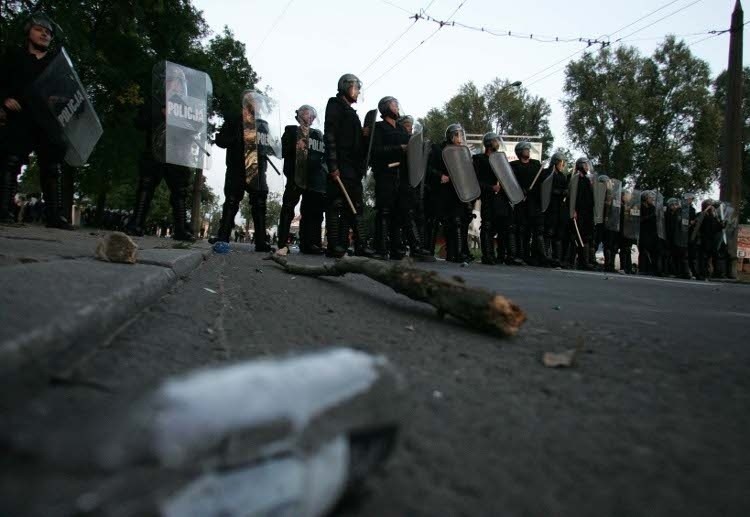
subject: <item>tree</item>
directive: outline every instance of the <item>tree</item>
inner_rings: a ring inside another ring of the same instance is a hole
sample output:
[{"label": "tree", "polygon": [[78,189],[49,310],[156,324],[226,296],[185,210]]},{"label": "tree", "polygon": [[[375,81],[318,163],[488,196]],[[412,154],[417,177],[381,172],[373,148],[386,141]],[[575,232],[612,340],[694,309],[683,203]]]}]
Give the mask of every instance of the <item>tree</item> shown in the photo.
[{"label": "tree", "polygon": [[543,158],[549,157],[554,139],[549,126],[549,118],[552,109],[545,99],[530,95],[524,87],[516,87],[507,80],[497,78],[484,87],[484,98],[486,99],[487,115],[490,129],[501,135],[540,135],[543,146]]},{"label": "tree", "polygon": [[587,54],[582,59],[570,63],[566,69],[563,105],[566,111],[566,129],[571,142],[597,164],[603,172],[614,178],[623,179],[634,170],[636,145],[641,128],[640,119],[643,115],[641,89],[644,60],[634,47],[620,47],[615,50],[606,47],[595,54]]},{"label": "tree", "polygon": [[669,36],[655,51],[652,57],[644,58],[633,47],[605,48],[569,64],[566,70],[564,105],[566,109],[566,126],[570,140],[596,163],[600,171],[619,179],[630,181],[641,189],[659,189],[666,197],[677,195],[686,190],[706,191],[716,176],[718,164],[715,148],[719,129],[719,119],[715,104],[711,98],[709,69],[707,64],[694,56],[683,42]]},{"label": "tree", "polygon": [[652,58],[646,61],[643,76],[643,132],[636,149],[638,178],[636,183],[643,188],[658,189],[666,196],[672,196],[687,190],[706,191],[717,177],[719,164],[716,151],[720,129],[720,116],[710,90],[711,82],[709,66],[706,62],[694,57],[685,43],[670,36],[656,50]]},{"label": "tree", "polygon": [[22,26],[29,12],[39,8],[45,10],[62,28],[64,36],[56,38],[56,44],[63,44],[70,54],[81,80],[86,87],[105,131],[87,165],[75,171],[78,196],[95,202],[100,211],[106,206],[133,207],[138,161],[149,144],[133,125],[134,116],[150,94],[153,65],[165,59],[207,72],[213,80],[215,101],[210,112],[211,116],[239,113],[241,93],[245,89],[254,87],[258,79],[245,55],[245,47],[226,26],[222,33],[212,37],[201,12],[188,0],[126,0],[115,2],[99,0],[3,0],[0,22],[0,42],[3,51],[23,42]]},{"label": "tree", "polygon": [[548,121],[552,109],[543,98],[531,96],[525,89],[512,86],[508,81],[497,78],[480,90],[472,81],[460,87],[458,93],[446,102],[442,108],[432,108],[420,121],[425,128],[426,136],[435,142],[444,141],[444,132],[448,125],[455,122],[461,123],[467,133],[480,135],[492,130],[504,134],[531,135],[541,135],[544,148],[544,157],[548,156],[553,140]]}]

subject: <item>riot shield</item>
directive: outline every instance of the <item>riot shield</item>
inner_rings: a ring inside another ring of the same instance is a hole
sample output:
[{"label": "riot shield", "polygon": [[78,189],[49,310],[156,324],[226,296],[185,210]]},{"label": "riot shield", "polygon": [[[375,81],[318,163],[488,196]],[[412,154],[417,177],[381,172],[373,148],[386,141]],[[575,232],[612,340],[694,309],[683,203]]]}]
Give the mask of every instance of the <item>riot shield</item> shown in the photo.
[{"label": "riot shield", "polygon": [[735,239],[738,229],[738,219],[737,214],[732,204],[728,202],[722,202],[719,206],[719,216],[722,222],[725,223],[722,233],[722,244],[727,245]]},{"label": "riot shield", "polygon": [[579,175],[575,172],[573,172],[570,177],[569,182],[568,196],[569,206],[569,217],[574,219],[577,209],[576,205],[577,199],[578,181]]},{"label": "riot shield", "polygon": [[602,175],[597,178],[593,185],[594,203],[594,223],[598,225],[604,223],[604,213],[607,190],[607,184],[609,179],[606,175]]},{"label": "riot shield", "polygon": [[407,150],[407,157],[409,173],[409,182],[412,187],[417,187],[423,181],[428,164],[429,152],[425,153],[424,136],[421,127],[415,125],[413,133],[408,143]]},{"label": "riot shield", "polygon": [[622,184],[620,180],[610,179],[607,184],[607,196],[605,200],[605,228],[616,233],[620,230],[620,217],[622,202]]},{"label": "riot shield", "polygon": [[624,194],[623,207],[622,207],[625,211],[624,218],[623,235],[627,238],[636,241],[638,241],[640,233],[640,219],[641,193],[638,189],[631,192],[626,191]]},{"label": "riot shield", "polygon": [[245,180],[248,185],[259,175],[264,162],[273,157],[281,159],[281,146],[279,124],[279,116],[276,110],[277,105],[272,99],[260,92],[253,90],[246,90],[242,97],[242,112],[245,167]]},{"label": "riot shield", "polygon": [[65,160],[68,164],[78,167],[85,165],[90,155],[103,132],[102,126],[94,109],[66,51],[63,47],[59,53],[34,82],[31,88],[31,108],[38,122],[48,133],[50,138],[66,148]]},{"label": "riot shield", "polygon": [[152,126],[152,148],[154,157],[161,162],[194,168],[207,169],[210,165],[208,143],[208,107],[212,91],[212,82],[208,75],[203,72],[189,68],[167,61],[162,61],[154,66],[152,73],[152,100],[151,104]]},{"label": "riot shield", "polygon": [[442,157],[448,170],[451,182],[461,202],[470,202],[480,197],[481,191],[474,168],[470,149],[463,145],[446,145],[442,152]]},{"label": "riot shield", "polygon": [[541,185],[541,192],[542,212],[546,212],[551,200],[551,194],[553,185],[554,169],[553,165],[552,171],[543,181]]},{"label": "riot shield", "polygon": [[657,232],[658,238],[663,240],[666,239],[665,226],[665,215],[664,198],[662,194],[658,191],[656,192],[655,211],[657,227]]},{"label": "riot shield", "polygon": [[690,204],[683,200],[681,204],[679,215],[678,224],[676,226],[673,239],[676,246],[687,249],[689,240],[690,216]]},{"label": "riot shield", "polygon": [[525,197],[523,192],[512,169],[505,153],[501,151],[491,153],[488,160],[493,171],[509,200],[511,205],[515,205],[523,201]]},{"label": "riot shield", "polygon": [[328,172],[324,154],[324,139],[323,132],[313,127],[310,131],[308,142],[307,183],[307,189],[319,193],[325,193],[327,189],[327,176]]},{"label": "riot shield", "polygon": [[311,160],[311,153],[317,152],[322,153],[322,141],[321,126],[315,109],[310,106],[305,106],[304,109],[298,110],[297,115],[297,119],[299,123],[296,130],[295,155],[295,169],[294,181],[297,186],[303,190],[308,188]]}]

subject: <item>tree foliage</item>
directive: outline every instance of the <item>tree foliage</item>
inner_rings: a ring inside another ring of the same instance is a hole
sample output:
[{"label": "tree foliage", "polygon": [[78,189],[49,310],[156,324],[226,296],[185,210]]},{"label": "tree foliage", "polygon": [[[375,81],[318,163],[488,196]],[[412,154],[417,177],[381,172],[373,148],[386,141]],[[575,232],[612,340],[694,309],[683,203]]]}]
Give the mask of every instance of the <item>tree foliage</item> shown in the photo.
[{"label": "tree foliage", "polygon": [[[220,34],[212,35],[201,12],[188,0],[126,0],[114,2],[103,0],[3,0],[0,21],[0,43],[3,52],[24,42],[23,25],[28,15],[35,10],[44,10],[62,28],[62,35],[57,34],[54,43],[65,46],[100,118],[104,132],[86,166],[76,170],[75,185],[78,197],[96,203],[101,210],[104,206],[130,208],[134,201],[139,157],[146,151],[144,135],[136,130],[133,123],[136,113],[150,93],[152,69],[157,62],[165,59],[207,72],[212,79],[214,90],[214,101],[210,112],[212,120],[239,111],[242,91],[255,86],[258,78],[246,57],[244,44],[234,38],[233,34],[226,26]],[[162,191],[158,189],[154,208],[160,206]]]},{"label": "tree foliage", "polygon": [[712,100],[710,71],[707,63],[693,56],[686,44],[669,35],[650,57],[644,57],[633,47],[606,48],[570,63],[566,69],[563,104],[566,110],[566,126],[569,138],[576,147],[582,149],[601,171],[615,178],[627,180],[641,188],[658,189],[668,197],[687,190],[706,191],[717,176],[718,160],[716,148],[720,125],[720,119],[715,100]]},{"label": "tree foliage", "polygon": [[425,127],[426,135],[435,142],[444,141],[444,131],[449,124],[457,122],[462,124],[467,133],[480,135],[490,131],[506,134],[540,136],[544,147],[544,157],[548,156],[554,139],[549,126],[550,106],[543,98],[530,95],[526,89],[514,86],[506,80],[497,78],[480,90],[472,81],[461,86],[457,94],[447,101],[442,108],[432,108],[420,122]]}]

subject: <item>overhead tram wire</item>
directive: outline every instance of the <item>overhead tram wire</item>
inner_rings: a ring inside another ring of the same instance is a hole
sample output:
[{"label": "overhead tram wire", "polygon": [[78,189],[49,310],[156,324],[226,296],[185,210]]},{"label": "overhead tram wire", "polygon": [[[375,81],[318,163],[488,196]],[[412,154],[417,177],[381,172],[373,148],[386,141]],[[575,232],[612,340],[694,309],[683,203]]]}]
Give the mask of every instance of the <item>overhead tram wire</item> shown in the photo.
[{"label": "overhead tram wire", "polygon": [[[403,32],[387,45],[385,49],[378,54],[365,68],[361,73],[364,74],[368,70],[389,50],[407,33],[414,27],[419,20],[419,18],[415,16],[413,22]],[[424,8],[420,10],[420,13],[425,13],[431,6],[435,0],[431,0],[428,5]],[[399,7],[384,0],[388,5],[394,5],[394,7]]]},{"label": "overhead tram wire", "polygon": [[671,13],[645,26],[640,28],[626,36],[617,39],[614,43],[620,42],[626,38],[629,37],[658,23],[698,3],[703,0],[694,0],[694,1]]},{"label": "overhead tram wire", "polygon": [[[592,38],[583,36],[575,37],[564,37],[539,34],[515,32],[511,30],[500,30],[483,27],[472,26],[459,22],[449,20],[445,21],[420,13],[413,13],[411,17],[416,20],[421,19],[435,23],[441,26],[457,27],[478,32],[482,32],[497,37],[512,37],[520,39],[527,39],[545,43],[586,43],[590,46],[596,44],[609,44],[610,41],[599,39],[603,37],[608,38],[630,27],[677,2],[682,0],[673,0],[623,27],[608,36],[599,36],[599,38]],[[385,0],[381,0],[390,5],[397,6]],[[407,10],[397,7],[403,11]]]},{"label": "overhead tram wire", "polygon": [[[372,86],[400,64],[426,42],[438,33],[445,25],[444,24],[439,26],[436,30],[431,33],[394,64],[374,80],[369,83],[368,87]],[[450,21],[453,17],[469,0],[462,0],[461,2],[452,13],[447,20],[446,23]]]},{"label": "overhead tram wire", "polygon": [[295,0],[289,0],[279,15],[266,33],[258,46],[250,57],[251,61],[263,46],[267,39],[276,27],[287,11],[290,6]]},{"label": "overhead tram wire", "polygon": [[[694,1],[670,13],[654,22],[632,32],[626,37],[629,37],[657,23],[677,14],[701,1],[702,0],[694,0]],[[590,47],[587,46],[573,54],[547,67],[523,80],[524,82],[558,65],[563,62],[568,60],[576,55],[586,51]],[[620,29],[606,36],[606,37],[610,37],[620,32],[638,22],[673,4],[676,0],[673,1],[640,18],[638,21],[631,23]],[[530,86],[539,82],[565,69],[564,68],[560,68],[526,85],[526,86]],[[615,43],[623,41],[624,37],[615,41]]]},{"label": "overhead tram wire", "polygon": [[409,14],[413,14],[409,10],[405,8],[387,0],[380,0],[384,3],[400,10]]}]

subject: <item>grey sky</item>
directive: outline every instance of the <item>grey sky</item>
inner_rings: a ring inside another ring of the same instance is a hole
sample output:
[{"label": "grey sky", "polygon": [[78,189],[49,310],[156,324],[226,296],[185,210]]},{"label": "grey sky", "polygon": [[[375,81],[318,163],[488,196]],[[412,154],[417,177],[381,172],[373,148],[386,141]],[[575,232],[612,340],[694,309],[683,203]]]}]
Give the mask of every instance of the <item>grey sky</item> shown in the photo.
[{"label": "grey sky", "polygon": [[[385,95],[397,96],[405,112],[418,117],[448,100],[464,82],[473,81],[480,87],[496,77],[522,81],[532,94],[544,97],[552,106],[551,124],[556,146],[567,146],[564,112],[560,103],[565,62],[537,75],[533,75],[587,46],[580,43],[546,43],[509,37],[497,37],[456,27],[445,26],[381,79],[377,78],[439,27],[426,19],[415,23],[403,9],[413,13],[430,4],[430,0],[391,0],[395,7],[380,0],[281,0],[274,2],[255,0],[193,0],[215,33],[227,25],[247,47],[249,61],[261,78],[260,87],[269,88],[282,107],[282,125],[294,123],[294,111],[300,104],[313,104],[322,116],[327,99],[335,94],[337,78],[345,72],[357,73],[363,81],[363,101],[354,106],[361,117]],[[488,0],[466,0],[452,19],[467,25],[480,26],[496,31],[550,36],[595,38],[612,33],[673,0],[602,1],[598,0],[500,2]],[[678,0],[658,12],[610,37],[612,41],[624,37],[623,43],[639,48],[643,54],[651,54],[666,34],[684,35],[694,54],[708,62],[714,76],[726,68],[729,34],[708,38],[707,31],[728,28],[735,0]],[[214,163],[206,178],[217,194],[223,191],[224,153],[215,147]],[[443,21],[461,4],[461,0],[433,0],[426,14]],[[269,185],[272,191],[282,192],[284,181],[269,169]],[[368,70],[367,65],[412,24],[412,28]],[[749,57],[746,43],[744,55],[746,63]]]}]

